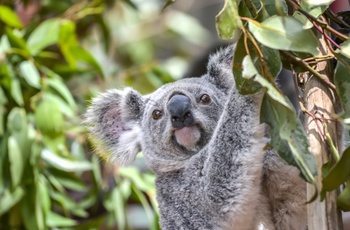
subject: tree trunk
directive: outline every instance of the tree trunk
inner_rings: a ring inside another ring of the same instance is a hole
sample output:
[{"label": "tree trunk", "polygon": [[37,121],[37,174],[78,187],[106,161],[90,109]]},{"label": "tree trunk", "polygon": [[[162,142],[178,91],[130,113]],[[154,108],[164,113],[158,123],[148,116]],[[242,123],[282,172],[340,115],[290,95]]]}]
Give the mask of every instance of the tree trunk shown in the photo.
[{"label": "tree trunk", "polygon": [[[318,175],[316,178],[318,193],[322,187],[322,175],[321,168],[324,163],[328,162],[329,154],[329,149],[322,138],[322,134],[326,132],[325,127],[326,126],[335,146],[339,149],[340,141],[339,137],[340,130],[339,125],[332,121],[320,120],[315,121],[312,117],[306,114],[305,121],[305,126],[310,145],[310,151],[316,158],[318,169]],[[324,118],[332,118],[337,111],[337,97],[333,91],[324,84],[317,78],[308,72],[307,74],[304,74],[304,103],[306,109],[317,117]],[[313,202],[307,205],[308,221],[308,230],[320,230],[324,229],[331,230],[339,230],[343,229],[341,213],[336,206],[337,191],[332,192],[327,194],[325,199],[322,203],[319,197]],[[318,63],[316,67],[316,71],[327,76],[330,81],[332,81],[333,75],[333,69],[330,61],[324,61]],[[320,47],[320,55],[325,55],[330,52],[321,35],[319,35]],[[314,194],[315,190],[313,185],[307,184],[307,195],[309,201]]]}]

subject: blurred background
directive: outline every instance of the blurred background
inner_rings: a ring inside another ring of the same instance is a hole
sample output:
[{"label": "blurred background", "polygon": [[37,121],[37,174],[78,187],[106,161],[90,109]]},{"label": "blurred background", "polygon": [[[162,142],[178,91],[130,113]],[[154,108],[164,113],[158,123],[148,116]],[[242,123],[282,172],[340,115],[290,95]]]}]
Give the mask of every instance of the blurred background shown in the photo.
[{"label": "blurred background", "polygon": [[208,52],[223,44],[218,38],[215,28],[215,16],[221,9],[224,1],[198,0],[179,1],[163,10],[166,0],[17,0],[0,0],[0,229],[136,229],[159,229],[154,186],[154,174],[147,169],[141,153],[132,167],[120,168],[107,163],[92,153],[93,149],[88,140],[86,130],[81,124],[82,116],[91,98],[100,92],[110,88],[121,88],[130,85],[145,94],[151,92],[163,84],[182,77],[199,76],[204,73]]}]

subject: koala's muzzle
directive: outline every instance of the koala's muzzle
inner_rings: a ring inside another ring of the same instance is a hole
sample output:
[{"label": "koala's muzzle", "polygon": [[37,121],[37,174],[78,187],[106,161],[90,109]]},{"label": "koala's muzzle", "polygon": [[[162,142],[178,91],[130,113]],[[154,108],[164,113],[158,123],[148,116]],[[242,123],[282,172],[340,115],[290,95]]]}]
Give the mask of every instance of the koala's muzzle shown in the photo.
[{"label": "koala's muzzle", "polygon": [[190,110],[191,103],[190,98],[184,95],[179,94],[175,94],[177,95],[172,96],[168,102],[167,104],[167,108],[169,112],[171,117],[171,121],[174,128],[178,128],[179,129],[188,126],[192,125],[194,123],[194,119]]}]

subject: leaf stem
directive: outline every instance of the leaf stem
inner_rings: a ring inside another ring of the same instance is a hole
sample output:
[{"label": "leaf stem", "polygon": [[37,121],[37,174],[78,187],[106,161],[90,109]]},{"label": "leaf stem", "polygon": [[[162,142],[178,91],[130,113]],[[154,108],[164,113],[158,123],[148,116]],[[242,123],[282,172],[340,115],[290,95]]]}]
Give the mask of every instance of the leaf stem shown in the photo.
[{"label": "leaf stem", "polygon": [[336,89],[335,85],[329,81],[329,80],[326,76],[319,73],[309,65],[302,59],[293,55],[288,52],[284,51],[281,50],[280,52],[284,55],[291,59],[295,62],[299,64],[305,68],[311,73],[318,78],[327,86],[333,90],[335,91]]},{"label": "leaf stem", "polygon": [[299,5],[292,0],[287,0],[287,1],[293,8],[301,13],[309,19],[309,20],[314,22],[323,28],[330,32],[336,36],[340,39],[344,41],[345,41],[349,38],[347,36],[339,32],[328,25],[328,23],[326,23],[318,19],[311,15],[307,12],[302,9]]}]

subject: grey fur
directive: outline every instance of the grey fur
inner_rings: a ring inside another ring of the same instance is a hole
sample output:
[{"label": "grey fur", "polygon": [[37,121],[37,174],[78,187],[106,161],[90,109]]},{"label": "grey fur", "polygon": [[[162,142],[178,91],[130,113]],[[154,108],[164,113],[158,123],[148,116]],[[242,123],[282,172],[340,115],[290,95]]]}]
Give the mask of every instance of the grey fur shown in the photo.
[{"label": "grey fur", "polygon": [[[111,154],[111,158],[119,165],[127,165],[131,163],[138,151],[142,151],[150,168],[156,173],[157,198],[160,210],[160,223],[163,230],[208,229],[222,230],[231,229],[265,229],[298,230],[306,228],[305,201],[305,184],[299,177],[297,169],[287,165],[278,158],[273,150],[265,150],[264,126],[259,125],[258,111],[261,95],[249,96],[240,96],[235,88],[231,69],[234,46],[230,46],[211,56],[208,65],[208,73],[200,78],[192,78],[184,79],[165,85],[149,95],[143,96],[129,88],[122,90],[110,90],[94,99],[86,114],[86,121],[95,142]],[[178,143],[176,134],[186,140],[187,134],[180,133],[173,128],[166,105],[173,94],[182,94],[190,98],[192,114],[196,123],[188,129],[194,139],[199,130],[200,138],[193,145],[183,146]],[[208,94],[212,100],[209,104],[200,103],[199,99],[202,94]],[[157,121],[151,117],[154,110],[162,111],[163,115]]]}]

